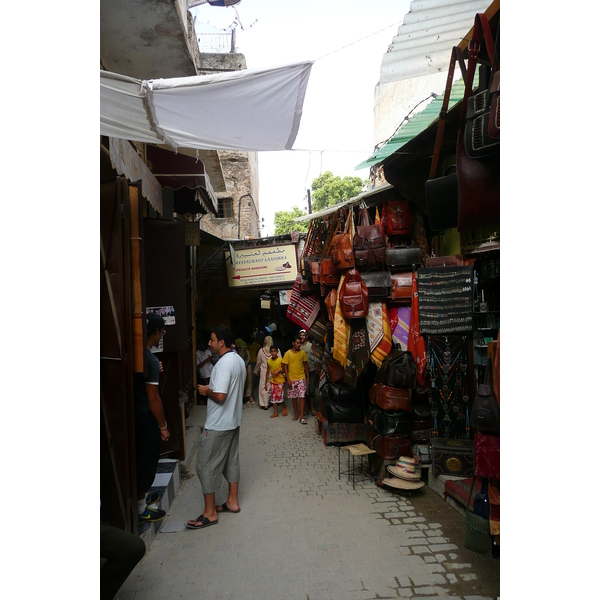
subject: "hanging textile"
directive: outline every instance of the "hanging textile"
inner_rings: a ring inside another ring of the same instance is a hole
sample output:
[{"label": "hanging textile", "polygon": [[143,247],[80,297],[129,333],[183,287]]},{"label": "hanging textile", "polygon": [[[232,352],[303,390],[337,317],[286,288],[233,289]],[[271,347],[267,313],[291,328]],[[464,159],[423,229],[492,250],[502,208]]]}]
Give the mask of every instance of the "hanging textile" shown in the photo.
[{"label": "hanging textile", "polygon": [[290,320],[306,330],[310,329],[318,315],[320,307],[319,300],[316,296],[308,295],[301,295],[299,283],[297,279],[293,287],[286,315]]},{"label": "hanging textile", "polygon": [[344,281],[346,275],[344,272],[341,276],[338,288],[338,294],[335,311],[334,326],[334,334],[332,354],[334,359],[345,367],[348,350],[350,334],[350,328],[342,313],[339,298],[339,292]]},{"label": "hanging textile", "polygon": [[417,368],[417,383],[422,386],[425,381],[425,370],[427,363],[426,357],[425,342],[420,333],[419,324],[419,298],[417,288],[416,276],[413,272],[412,291],[412,297],[410,319],[409,335],[407,347],[408,351],[412,352]]},{"label": "hanging textile", "polygon": [[371,360],[379,368],[392,349],[392,332],[388,317],[388,309],[386,304],[382,302],[382,316],[383,334],[379,343],[371,355]]},{"label": "hanging textile", "polygon": [[398,345],[399,344],[402,350],[407,350],[408,346],[411,315],[411,309],[408,307],[399,307],[397,310],[397,323],[393,331],[392,338],[394,345]]}]

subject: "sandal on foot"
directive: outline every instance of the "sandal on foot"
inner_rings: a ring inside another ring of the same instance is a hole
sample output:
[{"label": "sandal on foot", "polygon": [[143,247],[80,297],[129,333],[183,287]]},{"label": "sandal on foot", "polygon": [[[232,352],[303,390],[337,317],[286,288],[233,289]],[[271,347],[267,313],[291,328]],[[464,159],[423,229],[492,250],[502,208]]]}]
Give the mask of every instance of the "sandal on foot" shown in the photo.
[{"label": "sandal on foot", "polygon": [[306,426],[307,422],[303,417],[300,421],[301,424],[305,424]]},{"label": "sandal on foot", "polygon": [[288,412],[287,409],[284,409],[282,412],[282,416],[285,416],[283,417],[287,416]]},{"label": "sandal on foot", "polygon": [[186,522],[185,526],[189,529],[202,529],[207,527],[218,523],[218,520],[214,521],[210,521],[208,518],[201,514],[196,520],[191,520]]},{"label": "sandal on foot", "polygon": [[272,414],[270,418],[275,418],[279,416],[279,414]]},{"label": "sandal on foot", "polygon": [[232,510],[227,506],[226,502],[221,505],[216,507],[216,509],[218,513],[223,512],[229,512],[237,514],[241,511],[241,508],[238,508],[238,510]]}]

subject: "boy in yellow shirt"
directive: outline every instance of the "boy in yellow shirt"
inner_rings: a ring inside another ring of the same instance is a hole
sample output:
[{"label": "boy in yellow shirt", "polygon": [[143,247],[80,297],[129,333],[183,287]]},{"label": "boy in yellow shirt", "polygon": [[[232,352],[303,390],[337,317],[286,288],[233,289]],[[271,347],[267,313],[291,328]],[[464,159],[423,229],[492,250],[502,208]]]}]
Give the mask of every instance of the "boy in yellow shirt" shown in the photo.
[{"label": "boy in yellow shirt", "polygon": [[[297,420],[300,416],[300,424],[307,424],[304,415],[306,388],[306,383],[309,378],[308,361],[306,354],[301,348],[302,341],[300,335],[295,335],[293,341],[292,348],[285,353],[282,362],[288,386],[288,397],[292,399],[292,403],[294,410],[294,415],[293,420]],[[298,413],[298,397],[300,400],[300,415]]]},{"label": "boy in yellow shirt", "polygon": [[[284,400],[283,395],[283,387],[285,380],[282,367],[282,358],[278,356],[278,348],[273,344],[270,348],[271,357],[267,362],[267,373],[265,379],[265,390],[267,390],[267,384],[270,376],[271,386],[271,402],[275,411],[270,418],[278,417],[278,404],[282,404]],[[283,404],[282,416],[287,416],[287,407]]]}]

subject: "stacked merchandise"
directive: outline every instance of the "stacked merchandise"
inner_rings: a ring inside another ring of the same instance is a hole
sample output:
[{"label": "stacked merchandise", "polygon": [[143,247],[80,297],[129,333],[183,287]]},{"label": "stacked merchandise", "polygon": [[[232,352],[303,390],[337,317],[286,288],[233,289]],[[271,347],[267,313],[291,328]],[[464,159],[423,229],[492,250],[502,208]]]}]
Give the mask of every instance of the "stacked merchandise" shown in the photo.
[{"label": "stacked merchandise", "polygon": [[381,459],[378,471],[385,468],[390,461],[394,461],[403,456],[412,457],[413,453],[409,436],[411,424],[411,414],[412,410],[411,397],[417,382],[417,370],[412,353],[397,347],[384,360],[380,368],[375,375],[375,382],[369,390],[369,400],[370,404],[367,417],[367,445],[376,452],[377,456]]}]

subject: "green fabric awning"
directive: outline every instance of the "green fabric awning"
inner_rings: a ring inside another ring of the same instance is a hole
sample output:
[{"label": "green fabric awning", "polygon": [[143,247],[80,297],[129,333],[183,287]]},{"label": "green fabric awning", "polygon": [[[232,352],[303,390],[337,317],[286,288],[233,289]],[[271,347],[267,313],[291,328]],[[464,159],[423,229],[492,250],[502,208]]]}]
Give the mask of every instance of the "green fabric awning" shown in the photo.
[{"label": "green fabric awning", "polygon": [[[426,108],[410,117],[384,145],[374,152],[372,156],[355,167],[356,170],[367,168],[380,163],[402,147],[408,142],[437,122],[443,101],[443,93],[436,97]],[[452,109],[457,103],[461,101],[464,95],[464,82],[461,77],[452,85],[448,110]],[[478,84],[478,73],[476,70],[473,86],[475,89]]]}]

